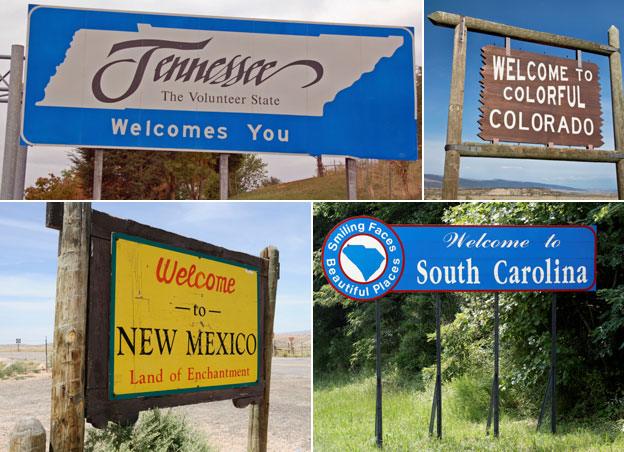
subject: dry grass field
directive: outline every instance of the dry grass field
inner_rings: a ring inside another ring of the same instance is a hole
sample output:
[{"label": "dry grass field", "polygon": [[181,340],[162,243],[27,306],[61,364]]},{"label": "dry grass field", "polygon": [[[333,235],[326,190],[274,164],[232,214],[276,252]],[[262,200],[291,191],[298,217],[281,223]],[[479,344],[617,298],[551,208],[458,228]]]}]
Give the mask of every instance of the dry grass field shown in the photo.
[{"label": "dry grass field", "polygon": [[[422,200],[422,171],[421,161],[409,162],[394,161],[360,160],[358,164],[357,191],[358,199],[365,200],[410,199]],[[344,165],[335,165],[326,167],[326,174],[322,177],[316,177],[267,186],[253,191],[236,195],[231,199],[249,200],[272,199],[295,200],[338,200],[347,199],[345,169]]]},{"label": "dry grass field", "polygon": [[311,354],[311,335],[309,331],[307,332],[299,332],[275,334],[274,339],[274,349],[277,349],[275,356],[284,357],[309,357]]},{"label": "dry grass field", "polygon": [[[617,199],[617,193],[613,192],[600,192],[596,193],[577,191],[572,192],[549,190],[532,188],[518,189],[497,188],[485,189],[465,189],[459,188],[458,200],[478,200],[482,199],[493,200],[525,200],[529,201],[540,200],[567,200],[571,199],[578,200],[613,200]],[[425,188],[425,199],[430,200],[441,200],[441,189],[437,188]]]}]

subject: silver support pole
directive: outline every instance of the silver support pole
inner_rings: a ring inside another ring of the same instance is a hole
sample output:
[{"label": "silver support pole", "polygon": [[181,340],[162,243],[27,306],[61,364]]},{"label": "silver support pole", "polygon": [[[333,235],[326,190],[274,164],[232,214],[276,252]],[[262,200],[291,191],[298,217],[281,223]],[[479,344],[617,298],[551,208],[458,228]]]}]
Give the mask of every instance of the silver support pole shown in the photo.
[{"label": "silver support pole", "polygon": [[14,199],[19,200],[24,199],[26,169],[28,148],[20,145],[17,151],[15,167],[14,194]]},{"label": "silver support pole", "polygon": [[228,162],[229,154],[219,154],[219,168],[220,190],[220,200],[227,200],[229,196],[228,190],[229,188],[229,175]]},{"label": "silver support pole", "polygon": [[93,200],[100,200],[102,192],[102,184],[103,164],[103,160],[104,150],[95,150],[94,157],[94,162],[93,185]]},{"label": "silver support pole", "polygon": [[22,80],[24,52],[24,47],[20,45],[12,45],[11,52],[10,74],[5,139],[2,174],[2,178],[0,186],[0,199],[15,199],[15,188],[16,162],[19,145],[21,114]]}]

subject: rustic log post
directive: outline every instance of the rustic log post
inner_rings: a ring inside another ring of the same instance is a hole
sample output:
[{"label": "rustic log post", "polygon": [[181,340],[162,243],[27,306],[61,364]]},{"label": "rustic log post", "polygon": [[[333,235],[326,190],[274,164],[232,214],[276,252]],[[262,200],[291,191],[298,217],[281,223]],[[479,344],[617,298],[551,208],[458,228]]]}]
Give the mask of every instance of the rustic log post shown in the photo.
[{"label": "rustic log post", "polygon": [[453,28],[463,21],[464,21],[467,30],[474,31],[495,36],[506,37],[512,39],[574,50],[580,50],[600,55],[608,56],[617,49],[610,45],[588,41],[582,39],[517,27],[498,23],[472,17],[466,17],[451,13],[437,11],[428,15],[429,20],[436,25]]},{"label": "rustic log post", "polygon": [[274,318],[276,299],[277,282],[279,278],[279,252],[274,246],[270,246],[261,251],[261,257],[269,259],[268,282],[268,302],[265,308],[264,317],[264,328],[262,341],[264,354],[262,364],[264,371],[264,377],[265,381],[264,392],[262,399],[259,403],[251,405],[250,412],[248,435],[248,450],[251,452],[266,452],[267,448],[269,409],[269,404],[271,373],[273,333]]},{"label": "rustic log post", "polygon": [[227,200],[229,197],[229,154],[219,154],[219,169],[220,191],[220,200]]},{"label": "rustic log post", "polygon": [[347,193],[347,199],[352,200],[357,200],[357,163],[356,159],[350,158],[345,158],[345,162]]},{"label": "rustic log post", "polygon": [[493,144],[473,142],[465,142],[458,145],[447,145],[447,149],[455,150],[463,157],[527,159],[591,162],[616,163],[624,158],[624,150],[619,152],[614,150],[569,148],[559,147],[552,147],[525,145],[515,145],[511,146],[498,143]]},{"label": "rustic log post", "polygon": [[[612,107],[614,138],[615,151],[624,151],[624,99],[622,89],[622,76],[621,55],[619,50],[609,55],[609,59],[611,86]],[[616,164],[616,168],[618,195],[618,199],[624,199],[624,159],[620,159]],[[615,26],[611,26],[608,31],[609,46],[619,49],[620,44],[619,31]]]},{"label": "rustic log post", "polygon": [[17,421],[9,435],[9,452],[45,452],[46,446],[46,432],[39,420],[35,418],[22,418]]},{"label": "rustic log post", "polygon": [[[467,31],[465,25],[465,20],[462,16],[460,23],[455,26],[453,58],[451,84],[446,143],[449,144],[460,144],[462,137],[462,123],[464,92],[466,61],[466,51]],[[445,161],[442,194],[442,199],[457,199],[458,195],[460,167],[460,156],[459,152],[452,150],[445,151]]]},{"label": "rustic log post", "polygon": [[65,204],[62,226],[60,233],[53,349],[50,444],[50,451],[82,451],[84,446],[84,402],[86,322],[90,241],[91,203],[70,202]]}]

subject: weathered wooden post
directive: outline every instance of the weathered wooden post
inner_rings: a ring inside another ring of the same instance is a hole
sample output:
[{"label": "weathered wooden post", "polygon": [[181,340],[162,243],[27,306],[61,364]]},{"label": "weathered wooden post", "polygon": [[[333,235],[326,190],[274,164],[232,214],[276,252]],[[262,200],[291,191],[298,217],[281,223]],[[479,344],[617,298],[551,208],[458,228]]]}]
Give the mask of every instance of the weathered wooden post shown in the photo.
[{"label": "weathered wooden post", "polygon": [[24,418],[18,420],[9,434],[9,452],[45,452],[46,446],[46,432],[39,420],[35,418]]},{"label": "weathered wooden post", "polygon": [[229,154],[219,154],[219,169],[220,191],[220,200],[227,200],[229,197],[229,170],[228,166]]},{"label": "weathered wooden post", "polygon": [[[465,24],[465,18],[461,17],[460,23],[455,26],[453,58],[451,84],[451,89],[449,106],[446,143],[448,144],[460,144],[462,139],[462,122],[465,78],[466,62],[467,30]],[[442,199],[457,199],[458,195],[460,167],[460,153],[456,150],[446,150],[442,194]]]},{"label": "weathered wooden post", "polygon": [[317,173],[317,177],[323,177],[325,174],[324,167],[322,159],[322,155],[318,155],[317,157],[316,155]]},{"label": "weathered wooden post", "polygon": [[[609,45],[619,50],[609,54],[610,77],[611,83],[612,110],[614,137],[614,143],[616,152],[624,151],[624,101],[622,89],[622,73],[619,30],[613,24],[608,31],[608,37]],[[624,159],[620,159],[616,164],[618,199],[624,199]]]},{"label": "weathered wooden post", "polygon": [[271,376],[272,352],[274,318],[276,299],[277,282],[279,278],[280,269],[279,264],[279,251],[274,246],[270,246],[261,251],[261,257],[269,259],[268,282],[268,303],[265,308],[264,317],[263,345],[264,353],[262,366],[265,380],[264,393],[262,399],[259,403],[250,405],[250,413],[248,435],[248,450],[251,452],[266,452],[267,448],[270,386]]},{"label": "weathered wooden post", "polygon": [[345,161],[346,176],[347,194],[347,199],[352,200],[357,200],[357,163],[356,159],[350,158],[346,158]]},{"label": "weathered wooden post", "polygon": [[91,203],[70,202],[65,204],[59,246],[55,319],[53,346],[50,451],[82,451],[84,444],[84,401],[86,322],[90,241]]}]

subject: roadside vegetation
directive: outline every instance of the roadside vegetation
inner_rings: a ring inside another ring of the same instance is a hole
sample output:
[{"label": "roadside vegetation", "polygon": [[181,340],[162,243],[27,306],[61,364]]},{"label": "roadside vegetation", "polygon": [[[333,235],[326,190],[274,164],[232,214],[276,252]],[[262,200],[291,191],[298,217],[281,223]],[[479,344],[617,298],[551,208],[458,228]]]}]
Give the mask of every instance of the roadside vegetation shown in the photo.
[{"label": "roadside vegetation", "polygon": [[26,375],[40,372],[41,368],[39,364],[31,361],[17,361],[10,364],[0,362],[0,379],[17,378],[22,378]]},{"label": "roadside vegetation", "polygon": [[[357,183],[357,193],[358,199],[421,199],[421,162],[360,160],[358,164]],[[325,168],[323,176],[282,183],[267,184],[252,191],[242,192],[234,196],[234,199],[273,199],[306,200],[311,199],[342,200],[347,199],[345,165],[332,165]]]},{"label": "roadside vegetation", "polygon": [[[102,181],[102,199],[191,199],[195,200],[219,198],[219,155],[214,153],[120,150],[105,150],[104,155],[104,163]],[[33,200],[58,199],[92,199],[94,161],[94,150],[78,149],[71,154],[71,166],[59,176],[52,174],[37,179],[34,185],[25,189],[25,198]],[[255,154],[231,154],[228,159],[229,171],[229,189],[231,195],[254,190],[262,186],[280,182],[268,176],[265,163]]]},{"label": "roadside vegetation", "polygon": [[[491,381],[483,376],[456,380],[443,386],[443,436],[441,440],[429,436],[428,428],[433,394],[433,384],[419,385],[397,385],[385,379],[383,390],[383,432],[384,450],[444,451],[487,450],[522,451],[569,451],[573,450],[616,451],[624,450],[624,425],[605,417],[582,420],[559,421],[557,435],[549,433],[549,420],[545,421],[540,432],[536,432],[536,417],[524,416],[503,406],[500,423],[500,435],[498,439],[486,435],[487,408]],[[348,378],[330,375],[315,381],[314,400],[314,445],[316,451],[378,451],[375,444],[375,377],[355,376]]]},{"label": "roadside vegetation", "polygon": [[168,410],[161,410],[155,409],[142,412],[137,422],[131,426],[121,426],[110,422],[107,427],[103,429],[88,428],[85,446],[85,452],[119,452],[142,451],[175,452],[179,451],[190,452],[208,452],[212,450],[207,444],[205,438],[189,426],[185,419],[172,413]]}]

